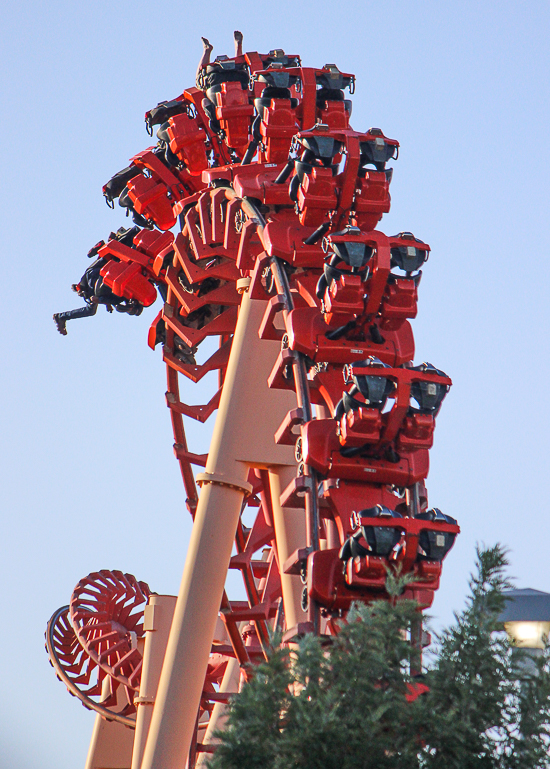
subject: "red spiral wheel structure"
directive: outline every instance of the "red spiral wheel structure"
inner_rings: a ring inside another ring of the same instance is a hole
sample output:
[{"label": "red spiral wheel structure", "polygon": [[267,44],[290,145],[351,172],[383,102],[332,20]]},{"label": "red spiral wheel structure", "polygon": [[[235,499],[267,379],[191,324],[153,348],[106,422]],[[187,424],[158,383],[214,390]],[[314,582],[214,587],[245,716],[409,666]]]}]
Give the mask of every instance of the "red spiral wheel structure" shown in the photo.
[{"label": "red spiral wheel structure", "polygon": [[117,702],[117,690],[121,684],[117,681],[111,680],[110,692],[106,698],[102,697],[103,682],[107,675],[87,654],[79,642],[70,622],[68,605],[57,610],[52,616],[48,623],[45,636],[47,650],[51,664],[60,680],[65,684],[70,694],[78,698],[85,707],[98,713],[108,721],[115,721],[131,728],[135,728],[135,719],[128,716],[135,711],[134,706],[129,704],[122,711],[115,709]]},{"label": "red spiral wheel structure", "polygon": [[[148,585],[137,580],[133,575],[116,571],[100,570],[80,580],[73,593],[70,605],[59,608],[49,620],[45,634],[46,648],[52,666],[71,694],[79,699],[86,708],[94,711],[107,721],[115,721],[134,730],[136,724],[134,696],[139,690],[143,658],[136,641],[143,639],[143,610],[150,593]],[[211,711],[214,702],[228,700],[218,694],[218,689],[226,669],[228,656],[215,650],[211,656],[205,679],[204,695],[199,712],[199,719]],[[120,707],[120,689],[127,704]],[[107,681],[107,693],[104,686]]]},{"label": "red spiral wheel structure", "polygon": [[111,677],[131,691],[138,691],[142,664],[142,656],[137,646],[138,639],[143,637],[143,609],[150,593],[148,585],[143,582],[138,582],[134,576],[117,571],[102,570],[93,573],[82,579],[74,589],[70,603],[70,617],[77,639],[90,659]]}]

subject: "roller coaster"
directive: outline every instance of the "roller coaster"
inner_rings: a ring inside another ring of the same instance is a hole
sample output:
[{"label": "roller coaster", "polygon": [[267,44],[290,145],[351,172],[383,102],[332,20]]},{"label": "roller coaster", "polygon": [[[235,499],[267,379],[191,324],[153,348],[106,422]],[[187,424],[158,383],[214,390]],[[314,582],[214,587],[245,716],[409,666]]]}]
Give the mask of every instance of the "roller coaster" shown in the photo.
[{"label": "roller coaster", "polygon": [[[436,417],[451,385],[450,377],[430,363],[414,364],[415,345],[410,320],[415,319],[422,269],[431,247],[407,231],[389,237],[375,227],[390,208],[391,161],[398,158],[399,143],[376,128],[356,132],[350,125],[355,77],[330,63],[320,68],[303,66],[300,57],[280,51],[242,53],[242,37],[236,32],[236,56],[211,58],[207,40],[194,87],[146,112],[148,134],[156,130],[157,143],[139,153],[102,188],[108,206],[120,205],[133,221],[90,249],[94,261],[74,290],[87,301],[84,308],[53,316],[62,334],[68,320],[94,314],[100,305],[137,315],[161,297],[162,307],[150,326],[148,345],[161,348],[167,374],[166,402],[173,426],[174,448],[193,525],[179,596],[159,596],[132,575],[103,569],[80,580],[68,604],[54,613],[46,630],[46,647],[55,671],[71,693],[97,714],[86,769],[172,769],[205,765],[216,746],[215,730],[222,728],[226,704],[268,652],[272,631],[279,630],[286,645],[311,632],[329,638],[337,634],[353,601],[387,600],[387,570],[413,575],[403,595],[417,600],[419,618],[409,640],[420,652],[426,641],[421,618],[439,586],[442,564],[460,530],[455,520],[428,504],[426,485]],[[217,412],[209,454],[194,453],[187,445],[185,419],[204,422]],[[197,384],[213,371],[219,384],[205,404],[189,405],[180,398],[181,376]],[[247,600],[231,600],[225,589],[228,568],[241,573]],[[204,340],[210,354],[203,363],[196,360]]]}]

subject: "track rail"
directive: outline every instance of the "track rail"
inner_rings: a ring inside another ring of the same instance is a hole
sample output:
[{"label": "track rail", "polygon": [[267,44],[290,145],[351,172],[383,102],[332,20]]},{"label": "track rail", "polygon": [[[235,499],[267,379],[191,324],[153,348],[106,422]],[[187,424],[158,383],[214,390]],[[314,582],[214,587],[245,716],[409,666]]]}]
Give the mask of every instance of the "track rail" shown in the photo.
[{"label": "track rail", "polygon": [[[415,576],[404,592],[418,601],[419,613],[431,604],[445,558],[459,530],[455,520],[428,506],[425,484],[436,418],[452,380],[430,364],[413,365],[414,342],[410,321],[416,314],[421,268],[431,248],[408,232],[389,237],[375,228],[390,206],[389,188],[393,172],[386,164],[397,157],[399,144],[374,128],[359,133],[350,127],[351,104],[344,91],[354,92],[355,77],[329,64],[320,69],[302,67],[300,57],[274,52],[238,54],[230,63],[205,64],[199,80],[205,90],[194,88],[146,113],[148,129],[158,124],[158,145],[141,152],[103,187],[109,204],[118,199],[137,225],[120,230],[91,251],[99,256],[102,282],[131,307],[152,305],[158,290],[164,302],[149,331],[149,346],[161,345],[167,376],[166,398],[188,510],[195,521],[199,499],[195,471],[206,466],[208,455],[194,452],[186,439],[186,419],[206,423],[220,404],[243,294],[264,302],[265,312],[258,334],[261,340],[280,340],[280,352],[268,380],[270,388],[291,391],[296,399],[274,435],[274,443],[295,447],[295,475],[277,498],[269,468],[251,463],[229,566],[241,572],[247,601],[232,601],[224,590],[218,614],[225,627],[226,641],[213,642],[190,748],[189,767],[213,746],[203,741],[214,702],[225,702],[231,693],[219,691],[229,660],[237,659],[244,680],[253,664],[266,656],[274,627],[288,643],[308,632],[334,636],[353,601],[386,600],[385,581],[388,568]],[[132,693],[139,692],[140,656],[132,639],[139,634],[139,607],[150,594],[140,584],[117,572],[99,572],[79,582],[70,605],[71,621],[64,606],[48,623],[47,646],[54,667],[71,692],[103,716],[131,725]],[[287,507],[304,517],[306,535],[297,550],[281,563],[275,513]],[[282,584],[289,578],[303,581],[302,606],[308,620],[290,628]],[[205,403],[186,404],[184,377],[204,392],[205,376],[217,372],[217,383]],[[116,689],[122,686],[129,702],[122,715],[111,710]],[[205,362],[197,363],[198,349],[210,337],[218,344]],[[112,683],[109,703],[96,700],[107,677]],[[104,589],[122,597],[111,606],[101,599]]]}]

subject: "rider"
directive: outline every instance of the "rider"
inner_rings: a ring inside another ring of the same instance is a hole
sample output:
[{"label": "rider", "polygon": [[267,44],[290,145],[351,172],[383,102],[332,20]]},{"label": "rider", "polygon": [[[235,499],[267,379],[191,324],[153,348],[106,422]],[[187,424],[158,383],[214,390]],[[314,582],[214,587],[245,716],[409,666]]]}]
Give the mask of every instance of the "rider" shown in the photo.
[{"label": "rider", "polygon": [[[200,37],[203,45],[203,53],[197,69],[196,77],[197,87],[203,89],[202,80],[202,72],[207,68],[210,63],[210,58],[213,46],[206,37]],[[239,57],[242,56],[243,33],[237,30],[234,33],[235,57]]]},{"label": "rider", "polygon": [[144,306],[135,300],[123,298],[117,295],[104,283],[100,273],[101,268],[110,260],[106,258],[99,258],[86,270],[79,283],[71,286],[72,290],[85,300],[86,306],[73,310],[54,314],[53,319],[60,334],[67,335],[66,321],[95,315],[99,304],[104,304],[108,312],[112,313],[114,307],[117,311],[133,315],[140,315]]}]

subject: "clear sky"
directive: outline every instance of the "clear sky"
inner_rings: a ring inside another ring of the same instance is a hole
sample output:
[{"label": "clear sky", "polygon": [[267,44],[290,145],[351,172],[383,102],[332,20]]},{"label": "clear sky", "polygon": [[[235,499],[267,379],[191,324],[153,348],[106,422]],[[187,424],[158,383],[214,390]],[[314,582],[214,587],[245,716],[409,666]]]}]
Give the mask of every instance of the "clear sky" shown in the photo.
[{"label": "clear sky", "polygon": [[[375,125],[402,144],[392,183],[392,211],[380,225],[387,234],[409,229],[433,247],[420,288],[419,316],[414,323],[418,363],[426,359],[452,376],[455,383],[440,413],[428,482],[431,503],[459,520],[463,532],[447,561],[433,612],[439,624],[462,606],[476,542],[507,544],[518,586],[549,590],[548,463],[550,416],[548,390],[550,109],[548,99],[550,9],[547,2],[398,0],[364,1],[176,3],[171,0],[97,0],[93,3],[21,0],[4,8],[1,32],[3,140],[0,189],[2,228],[1,334],[2,546],[3,621],[0,633],[0,769],[72,769],[83,766],[94,718],[56,681],[43,649],[43,633],[50,614],[68,601],[75,583],[91,571],[106,568],[131,572],[158,592],[177,593],[190,529],[164,396],[165,372],[159,355],[146,347],[147,327],[158,310],[151,308],[138,318],[106,313],[70,324],[66,339],[56,333],[51,313],[79,305],[69,288],[88,266],[87,249],[125,222],[121,209],[107,210],[100,187],[149,141],[143,122],[144,111],[192,86],[203,34],[215,44],[215,54],[231,52],[233,28],[244,31],[246,51],[283,47],[313,67],[329,62],[357,75],[352,124],[359,131]],[[190,427],[192,450],[207,451],[209,428]],[[204,392],[188,384],[189,402],[204,402]]]}]

